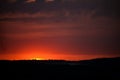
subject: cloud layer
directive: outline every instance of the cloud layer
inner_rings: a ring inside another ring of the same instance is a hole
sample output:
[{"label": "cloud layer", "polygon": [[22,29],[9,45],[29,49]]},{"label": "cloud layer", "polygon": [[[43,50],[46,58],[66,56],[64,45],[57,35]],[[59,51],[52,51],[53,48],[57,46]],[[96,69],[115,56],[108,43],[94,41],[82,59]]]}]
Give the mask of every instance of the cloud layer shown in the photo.
[{"label": "cloud layer", "polygon": [[[67,11],[71,13],[72,14],[79,14],[84,10],[88,11],[88,13],[92,11],[93,13],[94,11],[94,15],[99,15],[110,16],[117,17],[115,16],[119,17],[120,12],[119,10],[119,6],[120,8],[118,0],[92,0],[88,1],[90,0],[1,0],[0,3],[0,13],[7,13],[11,12],[12,13],[16,12],[25,13],[30,13],[30,14],[38,12],[51,12],[55,11],[61,13],[64,11]],[[49,1],[52,3],[47,3]]]}]

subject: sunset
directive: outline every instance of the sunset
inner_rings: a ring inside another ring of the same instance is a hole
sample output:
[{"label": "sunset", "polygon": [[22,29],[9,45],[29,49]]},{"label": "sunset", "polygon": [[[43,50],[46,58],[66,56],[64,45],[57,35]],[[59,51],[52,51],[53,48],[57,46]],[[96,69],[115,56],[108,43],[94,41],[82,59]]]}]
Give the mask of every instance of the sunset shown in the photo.
[{"label": "sunset", "polygon": [[[107,5],[107,0],[106,2],[102,0],[100,0],[95,4],[96,1],[94,0],[89,1],[85,0],[32,0],[1,0],[0,3],[1,6],[0,11],[0,59],[3,60],[18,60],[36,58],[50,59],[65,60],[81,60],[97,58],[119,57],[120,57],[119,30],[120,22],[119,17],[119,13],[117,10],[117,5],[112,4],[113,0],[109,1],[111,4]],[[103,6],[102,1],[105,2]]]},{"label": "sunset", "polygon": [[99,80],[97,79],[106,80],[120,80],[120,4],[119,0],[0,0],[0,80]]}]

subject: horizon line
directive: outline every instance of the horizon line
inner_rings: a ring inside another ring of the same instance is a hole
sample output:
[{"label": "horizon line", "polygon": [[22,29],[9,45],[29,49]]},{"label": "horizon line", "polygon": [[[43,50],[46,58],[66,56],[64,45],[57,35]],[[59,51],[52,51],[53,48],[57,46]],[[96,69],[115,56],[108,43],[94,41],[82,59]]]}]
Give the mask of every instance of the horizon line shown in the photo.
[{"label": "horizon line", "polygon": [[86,59],[78,60],[74,60],[62,59],[40,59],[42,60],[34,59],[0,59],[0,61],[82,61],[89,60],[102,59],[107,59],[116,58],[120,58],[120,57],[101,57],[103,58],[98,58]]}]

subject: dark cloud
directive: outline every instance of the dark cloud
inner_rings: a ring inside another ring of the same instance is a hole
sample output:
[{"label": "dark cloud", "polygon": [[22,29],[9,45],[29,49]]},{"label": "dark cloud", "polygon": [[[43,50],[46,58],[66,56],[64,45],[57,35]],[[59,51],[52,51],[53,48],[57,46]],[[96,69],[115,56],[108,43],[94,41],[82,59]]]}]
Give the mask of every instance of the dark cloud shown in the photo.
[{"label": "dark cloud", "polygon": [[66,10],[72,13],[73,14],[79,14],[84,10],[86,10],[89,14],[92,10],[93,13],[93,10],[95,14],[93,14],[98,16],[99,15],[108,16],[119,17],[120,12],[119,10],[120,4],[118,0],[92,0],[88,1],[90,0],[54,0],[50,3],[46,3],[46,1],[44,0],[37,0],[35,1],[31,0],[33,1],[29,0],[16,0],[16,2],[12,3],[9,2],[14,0],[1,0],[0,3],[0,13],[5,13],[9,12],[13,13],[16,12],[29,13],[44,12],[55,11],[59,11],[60,13],[64,10]]}]

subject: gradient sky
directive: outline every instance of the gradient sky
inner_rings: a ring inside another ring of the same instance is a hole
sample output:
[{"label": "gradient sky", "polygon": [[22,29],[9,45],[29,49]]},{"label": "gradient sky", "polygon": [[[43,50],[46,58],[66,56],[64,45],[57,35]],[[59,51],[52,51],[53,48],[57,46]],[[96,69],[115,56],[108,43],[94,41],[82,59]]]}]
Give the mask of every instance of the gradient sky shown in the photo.
[{"label": "gradient sky", "polygon": [[96,58],[107,57],[120,57],[120,40],[119,36],[120,32],[120,4],[118,0],[0,0],[0,59],[30,59],[34,58],[53,59],[77,60]]}]

